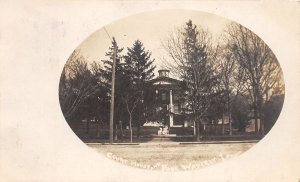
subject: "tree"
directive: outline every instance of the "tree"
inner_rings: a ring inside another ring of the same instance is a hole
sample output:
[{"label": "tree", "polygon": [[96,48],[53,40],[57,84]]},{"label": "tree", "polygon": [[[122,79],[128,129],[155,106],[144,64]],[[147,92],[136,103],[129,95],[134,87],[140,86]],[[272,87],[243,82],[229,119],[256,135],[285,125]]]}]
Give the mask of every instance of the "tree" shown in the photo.
[{"label": "tree", "polygon": [[[121,53],[123,50],[123,48],[118,48],[117,45],[115,38],[113,38],[112,41],[112,46],[110,47],[108,52],[106,52],[106,56],[109,58],[106,60],[102,60],[104,67],[101,71],[102,73],[102,82],[109,91],[110,94],[111,92],[112,74],[112,70],[114,55],[114,51],[116,48],[116,54],[115,83],[115,91],[114,118],[114,123],[116,127],[118,122],[122,117],[124,110],[122,104],[122,93],[125,87],[123,79],[124,79],[124,67]],[[108,96],[111,97],[111,95]]]},{"label": "tree", "polygon": [[[154,77],[154,72],[155,66],[153,65],[154,59],[151,59],[151,52],[145,50],[142,41],[136,40],[131,48],[127,48],[127,54],[125,57],[125,65],[124,63],[125,71],[125,76],[124,76],[127,80],[128,93],[124,97],[126,102],[125,102],[129,116],[132,120],[132,113],[135,109],[137,107],[138,112],[135,119],[138,130],[138,137],[139,135],[140,127],[144,120],[143,116],[145,112],[145,108],[143,104],[144,98],[144,94],[147,88],[146,85],[147,81],[148,81]],[[128,109],[129,100],[135,100],[131,102],[132,106],[130,107],[133,109]]]},{"label": "tree", "polygon": [[[218,87],[220,91],[224,92],[221,96],[223,97],[219,99],[221,100],[220,104],[223,104],[223,115],[225,114],[228,118],[230,135],[232,135],[232,124],[231,113],[232,109],[231,106],[233,90],[238,88],[236,88],[237,81],[236,83],[237,76],[236,78],[237,71],[236,73],[237,66],[236,68],[236,62],[233,55],[227,47],[228,45],[226,44],[219,47],[218,46],[217,55],[216,69],[218,73],[219,82]],[[222,133],[223,135],[225,131],[224,122],[224,118],[222,118]]]},{"label": "tree", "polygon": [[92,76],[87,64],[82,56],[79,56],[79,53],[76,49],[69,58],[63,70],[60,81],[59,90],[59,96],[61,108],[65,118],[69,122],[74,119],[76,114],[80,116],[76,118],[80,118],[84,117],[80,114],[79,110],[89,97],[95,94],[100,89],[98,85],[92,80]]},{"label": "tree", "polygon": [[275,123],[280,114],[283,104],[284,99],[284,95],[282,94],[280,95],[276,95],[272,96],[269,100],[264,103],[262,110],[264,118],[265,124],[265,129],[266,133],[269,132]]},{"label": "tree", "polygon": [[238,94],[233,96],[232,95],[231,104],[231,114],[233,122],[233,127],[237,129],[242,132],[244,132],[246,127],[248,126],[249,114],[249,110],[250,110],[248,101],[245,97],[240,94]]},{"label": "tree", "polygon": [[204,124],[207,117],[207,113],[211,103],[211,99],[215,96],[215,92],[214,88],[217,80],[211,63],[213,55],[211,40],[211,36],[209,35],[208,31],[201,28],[197,28],[190,19],[186,24],[185,29],[178,29],[177,32],[170,34],[168,39],[163,45],[170,57],[173,63],[169,62],[169,66],[176,72],[181,79],[185,82],[188,89],[188,93],[186,95],[186,101],[191,114],[194,121],[194,125],[196,129],[196,139],[199,140],[203,132],[199,133],[202,129],[201,125]]},{"label": "tree", "polygon": [[258,121],[260,121],[260,130],[261,134],[264,134],[264,123],[262,114],[262,106],[264,102],[269,98],[265,98],[274,87],[274,85],[278,84],[282,78],[282,72],[277,60],[274,54],[264,42],[259,37],[249,30],[241,25],[232,23],[228,27],[227,33],[228,37],[228,43],[229,48],[234,55],[239,66],[240,73],[243,73],[242,77],[243,85],[247,86],[248,93],[251,97],[254,116],[255,122],[255,129],[258,134]]},{"label": "tree", "polygon": [[104,124],[108,124],[109,120],[110,102],[110,89],[108,89],[103,81],[103,77],[102,68],[101,64],[97,62],[93,62],[90,67],[90,69],[94,83],[98,85],[99,87],[98,91],[94,95],[90,97],[89,102],[87,103],[89,106],[88,110],[90,110],[95,118],[95,122],[98,124],[97,127],[97,137],[101,136],[100,135],[100,127],[104,125]]},{"label": "tree", "polygon": [[226,93],[221,90],[221,91],[217,92],[219,93],[214,96],[216,97],[212,97],[210,102],[210,106],[208,110],[208,120],[212,122],[210,123],[215,125],[215,134],[219,134],[217,132],[217,127],[219,119],[222,118],[222,134],[226,133],[225,132],[225,129],[224,116],[226,105]]},{"label": "tree", "polygon": [[133,84],[130,84],[126,89],[123,94],[122,98],[126,106],[126,109],[129,116],[129,122],[130,136],[130,140],[132,144],[132,126],[133,114],[139,103],[141,98],[141,94],[138,93],[136,89],[135,89]]}]

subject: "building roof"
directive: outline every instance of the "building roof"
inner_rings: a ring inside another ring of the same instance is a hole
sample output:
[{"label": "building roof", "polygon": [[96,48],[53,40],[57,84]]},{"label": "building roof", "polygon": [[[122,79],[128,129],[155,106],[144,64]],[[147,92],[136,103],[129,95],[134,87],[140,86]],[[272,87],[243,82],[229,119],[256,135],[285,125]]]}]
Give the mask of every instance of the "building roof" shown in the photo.
[{"label": "building roof", "polygon": [[182,81],[172,78],[168,77],[161,76],[159,77],[158,77],[149,81],[148,80],[149,87],[150,85],[153,86],[159,86],[161,88],[175,88],[179,89],[182,82]]},{"label": "building roof", "polygon": [[157,84],[161,83],[160,84],[166,83],[164,84],[180,84],[181,81],[173,78],[167,77],[158,77],[154,79],[153,79],[147,82],[150,83],[154,84],[159,83]]}]

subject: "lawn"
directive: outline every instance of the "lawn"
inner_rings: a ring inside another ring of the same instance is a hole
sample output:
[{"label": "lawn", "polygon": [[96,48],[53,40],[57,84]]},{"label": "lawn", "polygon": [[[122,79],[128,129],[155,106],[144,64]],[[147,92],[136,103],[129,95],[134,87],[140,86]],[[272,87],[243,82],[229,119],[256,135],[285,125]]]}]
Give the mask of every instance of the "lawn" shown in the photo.
[{"label": "lawn", "polygon": [[87,144],[98,152],[110,158],[126,165],[153,170],[173,171],[184,170],[188,170],[200,168],[210,165],[214,164],[221,161],[238,155],[242,153],[252,147],[256,143],[241,143],[219,144],[190,144],[168,143],[145,143],[137,145],[109,145]]}]

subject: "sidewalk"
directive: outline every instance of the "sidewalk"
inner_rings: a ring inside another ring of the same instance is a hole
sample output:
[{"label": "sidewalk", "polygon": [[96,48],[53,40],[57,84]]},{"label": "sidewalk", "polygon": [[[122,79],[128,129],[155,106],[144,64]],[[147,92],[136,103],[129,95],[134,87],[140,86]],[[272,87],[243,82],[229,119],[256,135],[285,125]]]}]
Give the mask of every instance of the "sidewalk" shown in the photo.
[{"label": "sidewalk", "polygon": [[92,143],[86,143],[84,144],[91,145],[184,145],[201,144],[226,144],[243,143],[257,143],[260,141],[258,140],[245,140],[243,141],[208,141],[190,142],[174,142],[170,141],[160,142],[152,142],[134,143],[99,143],[96,142]]},{"label": "sidewalk", "polygon": [[257,136],[253,135],[236,135],[228,136],[230,135],[225,136],[221,135],[215,136],[204,136],[198,141],[195,140],[194,136],[191,135],[187,136],[178,136],[174,135],[166,136],[153,136],[147,135],[149,136],[142,136],[139,138],[134,137],[132,143],[131,143],[129,138],[123,138],[123,140],[116,140],[111,144],[109,140],[107,139],[82,139],[83,142],[87,144],[111,145],[132,145],[147,144],[151,143],[156,144],[165,143],[172,144],[170,143],[179,144],[216,144],[237,143],[255,143],[259,142],[262,137]]}]

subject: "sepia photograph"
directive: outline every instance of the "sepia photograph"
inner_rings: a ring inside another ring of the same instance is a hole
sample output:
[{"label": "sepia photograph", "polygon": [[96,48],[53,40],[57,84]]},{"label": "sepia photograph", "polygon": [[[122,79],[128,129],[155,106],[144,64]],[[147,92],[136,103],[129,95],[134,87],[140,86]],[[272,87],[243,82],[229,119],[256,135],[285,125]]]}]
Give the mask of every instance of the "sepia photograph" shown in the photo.
[{"label": "sepia photograph", "polygon": [[299,0],[277,1],[180,1],[176,0],[142,1],[135,0],[95,1],[72,0],[52,1],[9,1],[1,0],[0,8],[0,181],[15,182],[116,182],[120,181],[139,182],[163,182],[167,181],[206,182],[291,182],[300,180],[300,121],[300,79],[300,50],[299,43],[300,21]]},{"label": "sepia photograph", "polygon": [[243,153],[262,139],[272,128],[280,114],[283,104],[285,91],[282,71],[279,63],[273,52],[263,40],[253,32],[240,24],[218,16],[198,11],[176,10],[165,10],[138,14],[114,22],[103,27],[94,33],[75,49],[68,59],[61,75],[59,87],[59,94],[60,106],[67,123],[76,135],[86,144],[109,158],[125,164],[146,169],[167,171],[196,169],[208,166]]}]

